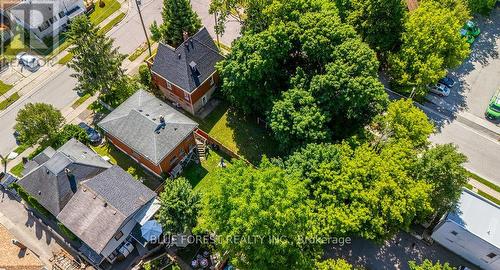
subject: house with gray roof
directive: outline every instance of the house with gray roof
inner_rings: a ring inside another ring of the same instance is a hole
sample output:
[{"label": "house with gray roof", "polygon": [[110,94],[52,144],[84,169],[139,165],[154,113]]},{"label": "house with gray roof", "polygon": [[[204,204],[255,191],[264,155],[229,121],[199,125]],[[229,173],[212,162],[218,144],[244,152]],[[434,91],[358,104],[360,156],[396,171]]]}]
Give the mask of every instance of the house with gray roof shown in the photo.
[{"label": "house with gray roof", "polygon": [[204,26],[197,33],[192,36],[184,35],[184,42],[176,48],[174,48],[166,44],[159,43],[158,51],[150,65],[153,81],[167,99],[174,103],[193,115],[198,113],[210,99],[219,81],[219,77],[215,67],[218,62],[224,59],[218,48],[207,30]]},{"label": "house with gray roof", "polygon": [[500,206],[473,192],[464,188],[458,203],[455,209],[444,216],[440,222],[435,228],[431,236],[435,241],[482,269],[489,270],[496,270],[500,269]]},{"label": "house with gray roof", "polygon": [[107,140],[151,172],[157,175],[168,173],[176,166],[188,157],[196,147],[194,132],[197,130],[198,124],[174,108],[160,100],[151,94],[143,90],[139,90],[97,124],[103,130]]},{"label": "house with gray roof", "polygon": [[96,175],[111,167],[111,164],[102,159],[99,155],[75,139],[71,139],[56,151],[50,147],[46,149],[27,164],[23,177],[17,182],[21,187],[33,197],[46,209],[53,215],[57,216],[77,190],[79,183]]},{"label": "house with gray roof", "polygon": [[22,179],[17,182],[29,195],[33,197],[61,223],[80,239],[82,243],[78,250],[90,263],[99,268],[109,268],[102,265],[110,266],[118,259],[120,248],[126,243],[144,246],[144,242],[135,239],[132,235],[132,230],[138,230],[159,210],[159,204],[156,198],[156,194],[121,168],[110,164],[89,148],[76,140],[72,139],[57,150],[47,148],[28,163],[30,168]]}]

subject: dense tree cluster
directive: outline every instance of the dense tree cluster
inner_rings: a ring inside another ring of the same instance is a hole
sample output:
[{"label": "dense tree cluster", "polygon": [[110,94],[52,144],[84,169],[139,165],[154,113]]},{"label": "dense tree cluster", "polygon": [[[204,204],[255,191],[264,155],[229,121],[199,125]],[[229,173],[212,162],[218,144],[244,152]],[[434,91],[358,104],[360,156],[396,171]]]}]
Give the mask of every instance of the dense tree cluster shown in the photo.
[{"label": "dense tree cluster", "polygon": [[441,264],[439,261],[434,264],[430,261],[426,259],[420,264],[415,263],[417,262],[411,261],[409,263],[409,269],[412,270],[454,270],[455,268],[451,266],[447,263]]},{"label": "dense tree cluster", "polygon": [[351,26],[342,22],[334,5],[323,1],[298,1],[298,3],[288,3],[277,1],[266,11],[276,15],[270,25],[264,31],[247,33],[235,42],[228,58],[220,64],[219,68],[222,78],[222,91],[231,103],[237,108],[248,114],[265,115],[283,148],[288,148],[291,144],[300,146],[312,142],[323,142],[333,138],[341,138],[365,124],[374,116],[383,110],[387,102],[387,96],[382,85],[378,79],[378,63],[375,53],[364,43]]}]

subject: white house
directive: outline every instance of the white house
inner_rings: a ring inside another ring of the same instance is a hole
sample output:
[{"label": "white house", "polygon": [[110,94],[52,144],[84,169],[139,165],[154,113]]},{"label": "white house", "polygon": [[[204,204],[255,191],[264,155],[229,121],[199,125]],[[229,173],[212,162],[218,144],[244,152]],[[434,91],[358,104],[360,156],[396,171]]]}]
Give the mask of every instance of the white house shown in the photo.
[{"label": "white house", "polygon": [[84,14],[86,10],[83,0],[9,0],[10,5],[3,7],[5,13],[6,11],[14,21],[36,36],[40,40],[48,36],[54,36],[58,34],[67,27],[69,22],[75,17]]},{"label": "white house", "polygon": [[448,249],[481,268],[487,270],[500,270],[500,206],[482,197],[471,191],[464,189],[456,210],[445,215],[439,224],[434,230],[431,237],[436,241]]}]

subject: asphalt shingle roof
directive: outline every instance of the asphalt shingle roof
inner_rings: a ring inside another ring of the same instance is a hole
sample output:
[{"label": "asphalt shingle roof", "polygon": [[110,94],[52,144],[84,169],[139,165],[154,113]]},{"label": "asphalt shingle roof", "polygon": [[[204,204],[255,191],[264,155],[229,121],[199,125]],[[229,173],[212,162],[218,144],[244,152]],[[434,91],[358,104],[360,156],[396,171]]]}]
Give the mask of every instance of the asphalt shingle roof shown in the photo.
[{"label": "asphalt shingle roof", "polygon": [[[191,93],[204,81],[215,72],[215,64],[223,58],[209,33],[205,27],[204,27],[177,48],[166,45],[160,43],[152,67],[152,71],[160,75],[165,79]],[[200,75],[193,73],[190,65],[196,64],[196,68]]]},{"label": "asphalt shingle roof", "polygon": [[91,178],[81,183],[81,187],[56,218],[96,252],[100,253],[111,239],[120,229],[124,222],[138,210],[156,196],[154,192],[139,182],[118,166],[114,166]]},{"label": "asphalt shingle roof", "polygon": [[[90,178],[111,167],[111,165],[90,149],[75,139],[71,139],[54,153],[46,162],[41,164],[19,180],[19,184],[45,208],[56,217],[76,192],[75,188],[79,182]],[[74,181],[69,178],[68,173],[74,176]]]},{"label": "asphalt shingle roof", "polygon": [[[101,121],[98,125],[103,130],[129,147],[134,151],[157,165],[191,133],[197,128],[198,124],[169,105],[158,99],[146,91],[139,90]],[[165,127],[157,129],[160,125],[160,116],[164,116]]]}]

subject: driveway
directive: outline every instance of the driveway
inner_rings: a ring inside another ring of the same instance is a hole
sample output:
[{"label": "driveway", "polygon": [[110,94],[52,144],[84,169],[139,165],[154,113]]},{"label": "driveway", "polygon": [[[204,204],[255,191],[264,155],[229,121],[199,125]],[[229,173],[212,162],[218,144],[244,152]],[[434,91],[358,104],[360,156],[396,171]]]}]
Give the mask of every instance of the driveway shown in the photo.
[{"label": "driveway", "polygon": [[325,258],[342,258],[356,266],[368,269],[381,270],[389,270],[400,269],[405,270],[409,269],[408,265],[408,261],[415,261],[419,263],[426,259],[433,261],[447,262],[454,266],[464,265],[468,266],[472,269],[478,269],[463,259],[436,243],[429,245],[404,232],[401,232],[385,242],[378,244],[374,242],[362,239],[352,239],[352,242],[343,246],[334,245],[330,245],[325,248]]},{"label": "driveway", "polygon": [[19,202],[9,193],[1,189],[0,192],[0,223],[7,229],[23,244],[39,256],[40,260],[47,266],[51,265],[50,259],[53,257],[53,253],[57,253],[63,249],[63,244],[60,243],[58,238],[55,238],[51,230],[46,227],[42,222],[25,209],[23,205]]}]

